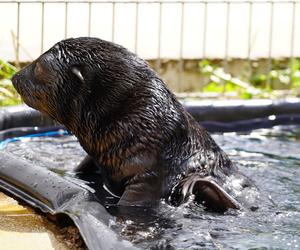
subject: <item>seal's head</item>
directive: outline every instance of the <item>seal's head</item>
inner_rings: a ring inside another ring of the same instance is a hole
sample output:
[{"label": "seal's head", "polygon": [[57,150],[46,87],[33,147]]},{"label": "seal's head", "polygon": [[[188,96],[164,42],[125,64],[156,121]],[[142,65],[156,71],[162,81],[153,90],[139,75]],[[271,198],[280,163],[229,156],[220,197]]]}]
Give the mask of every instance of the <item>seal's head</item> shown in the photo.
[{"label": "seal's head", "polygon": [[[135,92],[135,89],[140,88],[136,83],[148,83],[144,80],[149,78],[149,70],[147,64],[132,53],[118,45],[95,38],[82,38],[69,39],[59,42],[32,63],[17,73],[12,80],[15,87],[22,97],[26,104],[47,114],[56,120],[65,125],[72,131],[76,120],[84,118],[79,116],[91,116],[96,112],[99,119],[101,117],[112,116],[115,110],[121,111],[127,108],[126,99]],[[83,112],[83,108],[92,112]],[[148,69],[143,72],[143,68]]]}]

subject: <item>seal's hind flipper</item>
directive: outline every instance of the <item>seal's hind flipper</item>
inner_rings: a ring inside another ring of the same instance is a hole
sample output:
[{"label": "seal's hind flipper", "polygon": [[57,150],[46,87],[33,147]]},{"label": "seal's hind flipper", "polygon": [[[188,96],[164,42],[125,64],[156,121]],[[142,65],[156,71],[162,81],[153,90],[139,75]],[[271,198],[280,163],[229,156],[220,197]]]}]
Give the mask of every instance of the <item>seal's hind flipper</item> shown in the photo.
[{"label": "seal's hind flipper", "polygon": [[204,177],[196,173],[188,176],[182,180],[180,184],[181,188],[181,202],[184,202],[189,196],[193,194],[195,196],[194,200],[199,203],[203,204],[207,208],[211,210],[219,212],[223,212],[231,208],[236,209],[240,209],[241,205],[232,197],[218,184],[214,181],[212,177],[208,176]]}]

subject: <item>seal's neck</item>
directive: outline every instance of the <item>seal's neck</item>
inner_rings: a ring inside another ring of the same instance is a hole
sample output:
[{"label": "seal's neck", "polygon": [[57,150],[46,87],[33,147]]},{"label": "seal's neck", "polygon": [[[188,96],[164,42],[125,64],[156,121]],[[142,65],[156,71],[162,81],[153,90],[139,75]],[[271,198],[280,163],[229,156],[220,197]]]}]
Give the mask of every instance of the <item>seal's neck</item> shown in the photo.
[{"label": "seal's neck", "polygon": [[85,107],[86,109],[81,111],[80,120],[76,122],[76,128],[72,124],[68,127],[78,138],[83,148],[91,155],[100,159],[107,156],[116,160],[121,156],[125,159],[132,158],[146,150],[155,152],[161,150],[167,141],[169,141],[179,121],[178,117],[179,113],[177,112],[173,102],[174,101],[167,91],[163,86],[142,89],[129,95],[118,105],[112,105],[109,111],[103,112],[100,106]]}]

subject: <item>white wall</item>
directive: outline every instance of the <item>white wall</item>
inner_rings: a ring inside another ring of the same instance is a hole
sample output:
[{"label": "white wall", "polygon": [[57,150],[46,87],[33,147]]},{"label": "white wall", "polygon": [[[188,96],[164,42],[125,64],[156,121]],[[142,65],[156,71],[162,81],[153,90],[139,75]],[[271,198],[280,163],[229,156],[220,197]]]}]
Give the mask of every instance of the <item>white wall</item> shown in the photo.
[{"label": "white wall", "polygon": [[[37,57],[41,51],[41,4],[23,3],[20,8],[20,43],[23,48],[20,49],[20,61],[26,61]],[[137,53],[144,58],[157,58],[158,54],[159,4],[155,3],[147,4],[139,3]],[[204,3],[184,4],[184,29],[182,56],[186,58],[203,58]],[[228,57],[247,58],[248,54],[249,3],[231,3],[230,8],[228,39]],[[225,57],[226,19],[226,4],[214,3],[208,3],[207,15],[205,57],[220,58]],[[180,57],[181,4],[165,3],[162,6],[161,48],[160,57],[165,58],[176,58]],[[275,3],[274,7],[273,26],[272,57],[289,57],[291,53],[292,3]],[[269,53],[270,21],[270,3],[254,3],[252,11],[251,54],[252,58],[263,57],[268,57]],[[135,47],[135,32],[136,4],[116,4],[115,11],[115,30],[114,41],[134,51]],[[17,18],[17,3],[4,3],[0,1],[0,58],[13,61],[15,57],[12,40],[11,31],[16,34]],[[65,28],[64,24],[65,5],[61,3],[45,3],[45,22],[44,49],[46,50],[58,41],[64,38]],[[97,3],[92,5],[91,24],[91,35],[108,40],[112,40],[112,4]],[[88,36],[88,4],[74,4],[69,4],[68,13],[68,37]],[[296,5],[296,14],[294,34],[294,56],[300,56],[300,1]]]}]

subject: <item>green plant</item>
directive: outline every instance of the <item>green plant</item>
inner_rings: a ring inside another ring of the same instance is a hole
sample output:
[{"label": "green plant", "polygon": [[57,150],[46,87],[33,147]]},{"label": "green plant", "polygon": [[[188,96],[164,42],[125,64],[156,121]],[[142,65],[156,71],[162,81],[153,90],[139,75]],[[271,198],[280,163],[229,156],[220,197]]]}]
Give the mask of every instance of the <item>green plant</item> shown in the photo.
[{"label": "green plant", "polygon": [[254,95],[258,95],[261,91],[248,83],[232,76],[231,74],[225,73],[222,67],[215,65],[211,64],[211,62],[207,60],[204,60],[199,63],[200,70],[202,74],[208,78],[208,83],[204,86],[203,91],[206,92],[215,92],[219,93],[230,92],[236,92],[241,98],[246,99],[251,99]]},{"label": "green plant", "polygon": [[290,65],[291,71],[292,83],[292,87],[300,87],[300,59],[293,59],[291,62],[291,67]]},{"label": "green plant", "polygon": [[13,105],[19,104],[21,101],[20,97],[14,88],[10,79],[15,74],[17,70],[14,66],[0,59],[0,106],[4,106]]},{"label": "green plant", "polygon": [[[225,73],[223,68],[216,64],[208,60],[204,60],[199,63],[200,72],[207,78],[207,83],[203,88],[203,92],[211,92],[224,93],[233,92],[237,93],[240,98],[248,99],[253,97],[270,96],[272,95],[274,90],[280,86],[280,89],[287,89],[292,90],[300,88],[300,60],[298,59],[291,60],[289,65],[282,63],[282,61],[274,61],[272,71],[265,73],[260,73],[256,71],[252,71],[248,82],[242,80],[233,76],[229,73]],[[295,95],[297,95],[297,91],[295,91]]]}]

